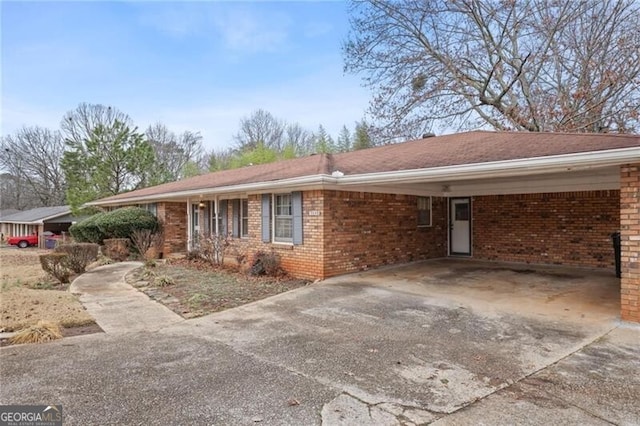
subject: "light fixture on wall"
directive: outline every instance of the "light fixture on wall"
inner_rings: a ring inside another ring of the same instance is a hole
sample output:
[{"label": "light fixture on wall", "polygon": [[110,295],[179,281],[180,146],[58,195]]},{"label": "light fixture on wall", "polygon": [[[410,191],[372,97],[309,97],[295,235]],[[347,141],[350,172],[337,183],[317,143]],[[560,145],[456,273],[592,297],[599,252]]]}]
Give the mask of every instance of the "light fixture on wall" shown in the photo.
[{"label": "light fixture on wall", "polygon": [[448,196],[451,191],[450,185],[446,184],[444,185],[442,185],[442,192],[444,196]]},{"label": "light fixture on wall", "polygon": [[198,205],[201,209],[205,208],[205,204],[204,201],[200,201]]}]

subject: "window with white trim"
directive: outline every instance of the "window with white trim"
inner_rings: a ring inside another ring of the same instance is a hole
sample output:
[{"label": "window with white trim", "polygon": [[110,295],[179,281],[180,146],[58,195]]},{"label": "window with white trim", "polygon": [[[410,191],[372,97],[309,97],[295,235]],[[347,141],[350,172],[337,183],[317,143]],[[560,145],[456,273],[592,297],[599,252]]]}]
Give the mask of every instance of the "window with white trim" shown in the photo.
[{"label": "window with white trim", "polygon": [[420,227],[427,227],[431,226],[432,218],[432,197],[417,197],[417,225]]},{"label": "window with white trim", "polygon": [[240,233],[241,237],[245,238],[249,236],[248,229],[249,220],[248,213],[248,199],[240,199],[240,225],[241,231]]},{"label": "window with white trim", "polygon": [[291,194],[274,194],[273,198],[274,214],[274,220],[273,224],[274,230],[274,241],[279,242],[286,242],[290,243],[293,242],[293,216],[292,199]]}]

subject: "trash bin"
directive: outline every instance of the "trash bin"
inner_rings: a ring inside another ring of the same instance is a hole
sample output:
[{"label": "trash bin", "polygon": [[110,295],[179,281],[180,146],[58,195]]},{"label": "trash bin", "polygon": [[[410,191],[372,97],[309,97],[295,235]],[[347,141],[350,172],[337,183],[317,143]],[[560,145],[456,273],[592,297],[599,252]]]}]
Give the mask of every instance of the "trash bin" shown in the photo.
[{"label": "trash bin", "polygon": [[613,243],[615,262],[616,277],[621,279],[621,235],[619,231],[618,231],[611,234],[612,241]]},{"label": "trash bin", "polygon": [[45,248],[48,249],[54,249],[56,246],[57,240],[55,239],[54,239],[49,238],[45,239]]}]

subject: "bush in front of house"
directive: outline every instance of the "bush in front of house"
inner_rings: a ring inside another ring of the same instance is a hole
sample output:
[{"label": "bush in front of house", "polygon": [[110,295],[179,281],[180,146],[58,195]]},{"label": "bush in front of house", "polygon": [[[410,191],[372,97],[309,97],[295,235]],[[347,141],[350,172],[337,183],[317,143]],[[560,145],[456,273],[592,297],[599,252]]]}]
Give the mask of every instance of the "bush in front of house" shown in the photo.
[{"label": "bush in front of house", "polygon": [[130,239],[135,231],[142,230],[150,230],[155,233],[160,229],[158,220],[153,214],[144,209],[136,207],[125,207],[111,211],[100,213],[73,225],[70,229],[71,235],[79,242],[87,242],[101,244],[107,239],[112,239],[125,238]]},{"label": "bush in front of house", "polygon": [[280,263],[279,256],[273,252],[257,251],[253,256],[249,272],[251,275],[258,276],[264,275],[271,276],[280,276],[283,272]]},{"label": "bush in front of house", "polygon": [[107,213],[99,220],[98,225],[106,238],[125,238],[130,239],[134,231],[146,229],[156,232],[159,228],[159,224],[158,220],[153,214],[146,210],[138,207],[124,207]]},{"label": "bush in front of house", "polygon": [[53,277],[62,284],[69,283],[69,279],[71,275],[71,270],[68,265],[68,259],[69,255],[67,253],[53,252],[54,253],[43,254],[39,256],[40,263],[42,268],[45,272]]},{"label": "bush in front of house", "polygon": [[85,272],[87,265],[98,258],[99,250],[99,245],[94,243],[70,243],[68,244],[61,244],[55,248],[54,252],[61,253],[66,253],[68,256],[67,260],[68,266],[74,273],[81,273]]},{"label": "bush in front of house", "polygon": [[127,260],[130,254],[130,240],[127,238],[115,238],[111,239],[104,239],[104,247],[105,255],[109,258],[116,261],[122,261]]},{"label": "bush in front of house", "polygon": [[72,225],[69,229],[69,231],[73,238],[78,242],[101,244],[104,237],[102,232],[98,224],[104,215],[110,212],[102,212],[91,216],[79,222]]}]

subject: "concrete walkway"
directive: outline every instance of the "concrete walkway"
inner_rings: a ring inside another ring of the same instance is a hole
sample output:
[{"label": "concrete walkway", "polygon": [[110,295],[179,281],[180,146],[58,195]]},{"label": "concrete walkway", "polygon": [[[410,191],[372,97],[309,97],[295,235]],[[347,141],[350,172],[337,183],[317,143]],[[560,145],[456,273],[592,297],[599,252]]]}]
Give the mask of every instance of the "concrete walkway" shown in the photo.
[{"label": "concrete walkway", "polygon": [[96,321],[99,326],[108,334],[120,334],[144,331],[155,331],[185,320],[163,305],[152,300],[146,295],[125,282],[124,278],[127,273],[136,268],[143,265],[139,262],[123,262],[99,267],[85,273],[72,282],[70,288],[71,292],[79,295],[79,299],[89,313]]}]

